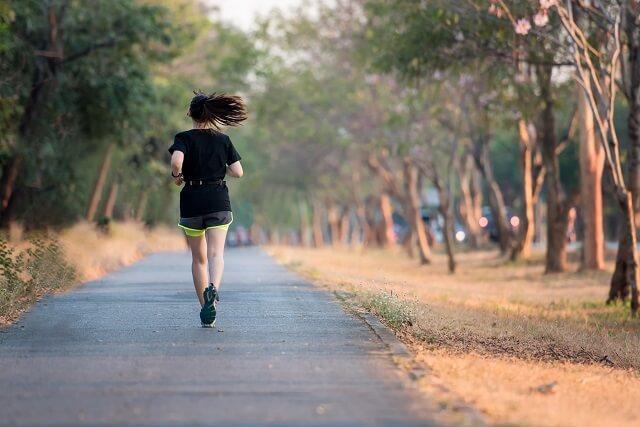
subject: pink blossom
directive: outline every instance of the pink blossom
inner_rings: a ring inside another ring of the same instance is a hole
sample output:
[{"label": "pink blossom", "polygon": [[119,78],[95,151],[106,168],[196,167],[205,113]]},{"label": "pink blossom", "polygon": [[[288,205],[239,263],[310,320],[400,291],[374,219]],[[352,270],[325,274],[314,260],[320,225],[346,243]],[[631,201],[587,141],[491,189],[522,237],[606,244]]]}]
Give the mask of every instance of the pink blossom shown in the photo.
[{"label": "pink blossom", "polygon": [[539,3],[540,3],[540,7],[544,10],[546,10],[556,5],[556,0],[540,0]]},{"label": "pink blossom", "polygon": [[548,13],[547,13],[545,9],[541,10],[534,16],[533,20],[536,26],[541,27],[545,26],[549,21]]},{"label": "pink blossom", "polygon": [[517,21],[515,25],[515,32],[520,35],[526,35],[530,31],[531,27],[530,21],[526,18],[522,18]]},{"label": "pink blossom", "polygon": [[504,12],[503,12],[502,8],[494,4],[491,4],[489,8],[488,13],[494,15],[499,18],[503,16]]}]

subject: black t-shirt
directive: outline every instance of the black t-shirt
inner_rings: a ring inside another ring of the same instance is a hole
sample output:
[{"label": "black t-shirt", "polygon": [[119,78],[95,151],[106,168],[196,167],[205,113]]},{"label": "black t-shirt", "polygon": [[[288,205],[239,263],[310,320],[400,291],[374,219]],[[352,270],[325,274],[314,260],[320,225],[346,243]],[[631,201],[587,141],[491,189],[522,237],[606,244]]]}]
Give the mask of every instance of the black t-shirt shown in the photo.
[{"label": "black t-shirt", "polygon": [[[239,161],[241,157],[236,150],[228,136],[224,134],[211,129],[192,129],[176,134],[173,145],[168,149],[171,154],[175,151],[182,151],[185,156],[182,169],[185,180],[219,180],[224,179],[226,172],[226,166]],[[226,185],[203,185],[193,186],[185,185],[181,191],[180,202],[180,216],[185,218],[198,216],[213,212],[231,211],[230,201]]]}]

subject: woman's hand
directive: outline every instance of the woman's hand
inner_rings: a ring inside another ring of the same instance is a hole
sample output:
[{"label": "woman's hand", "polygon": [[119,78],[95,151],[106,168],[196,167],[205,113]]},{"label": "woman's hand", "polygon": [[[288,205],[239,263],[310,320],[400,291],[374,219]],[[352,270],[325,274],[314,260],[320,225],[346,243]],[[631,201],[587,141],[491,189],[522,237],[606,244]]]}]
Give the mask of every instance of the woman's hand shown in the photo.
[{"label": "woman's hand", "polygon": [[173,152],[171,160],[171,174],[173,178],[176,185],[179,186],[184,183],[184,178],[182,172],[182,166],[184,159],[184,153],[177,150]]}]

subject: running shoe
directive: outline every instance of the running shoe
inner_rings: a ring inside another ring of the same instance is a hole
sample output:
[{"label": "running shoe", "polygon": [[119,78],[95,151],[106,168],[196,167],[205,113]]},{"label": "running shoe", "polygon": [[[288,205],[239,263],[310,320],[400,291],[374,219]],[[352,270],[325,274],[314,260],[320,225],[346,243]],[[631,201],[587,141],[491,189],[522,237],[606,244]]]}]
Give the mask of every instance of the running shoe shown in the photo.
[{"label": "running shoe", "polygon": [[215,326],[216,317],[217,311],[216,313],[217,302],[219,301],[219,297],[216,289],[214,285],[210,284],[203,292],[204,304],[200,312],[200,316],[201,322],[203,327],[211,328]]}]

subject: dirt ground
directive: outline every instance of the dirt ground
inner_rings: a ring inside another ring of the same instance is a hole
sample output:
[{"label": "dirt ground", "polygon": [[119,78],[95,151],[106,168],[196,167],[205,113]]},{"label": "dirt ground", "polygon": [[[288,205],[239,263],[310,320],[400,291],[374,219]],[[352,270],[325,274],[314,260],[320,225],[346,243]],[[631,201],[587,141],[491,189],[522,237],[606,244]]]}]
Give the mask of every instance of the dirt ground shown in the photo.
[{"label": "dirt ground", "polygon": [[[414,351],[416,362],[432,373],[419,380],[421,388],[444,405],[452,399],[461,399],[481,412],[491,423],[544,426],[640,426],[640,412],[636,409],[640,396],[640,320],[631,318],[628,307],[604,305],[611,270],[600,272],[579,272],[545,275],[540,253],[530,262],[513,264],[501,259],[495,251],[459,253],[459,271],[454,275],[447,274],[445,257],[437,255],[432,265],[422,266],[401,252],[339,248],[314,249],[278,246],[266,249],[282,263],[299,272],[316,283],[352,296],[354,302],[381,317]],[[440,384],[451,393],[444,395]]]}]

